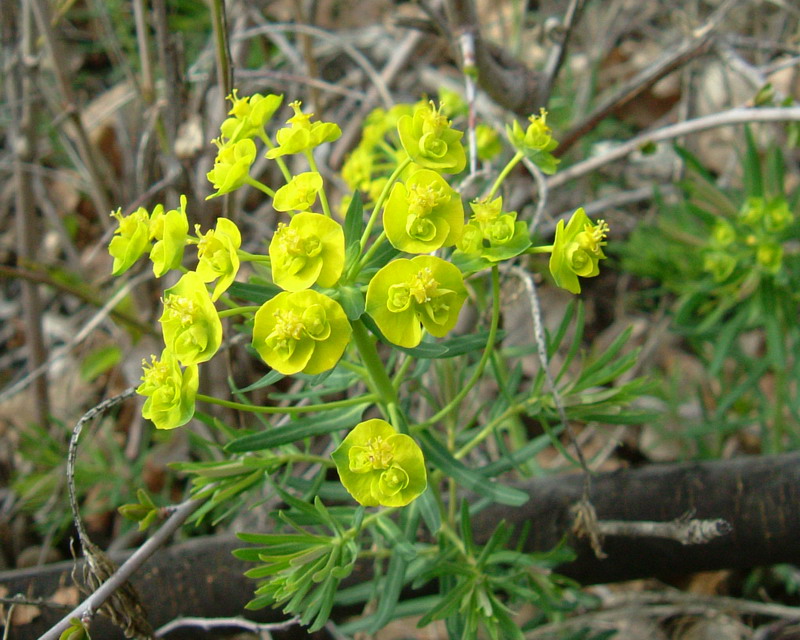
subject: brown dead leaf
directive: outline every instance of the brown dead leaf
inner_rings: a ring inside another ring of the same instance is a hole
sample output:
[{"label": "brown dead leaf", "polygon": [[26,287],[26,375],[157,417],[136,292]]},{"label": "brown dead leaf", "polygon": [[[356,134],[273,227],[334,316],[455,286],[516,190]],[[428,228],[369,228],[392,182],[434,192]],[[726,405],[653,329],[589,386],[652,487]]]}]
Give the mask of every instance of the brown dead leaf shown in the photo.
[{"label": "brown dead leaf", "polygon": [[80,591],[76,586],[71,585],[69,586],[64,586],[57,589],[50,599],[54,603],[55,603],[67,606],[76,606],[80,601]]},{"label": "brown dead leaf", "polygon": [[41,615],[41,611],[39,607],[32,605],[22,605],[18,604],[14,606],[11,617],[11,625],[17,626],[18,625],[24,625],[28,624]]}]

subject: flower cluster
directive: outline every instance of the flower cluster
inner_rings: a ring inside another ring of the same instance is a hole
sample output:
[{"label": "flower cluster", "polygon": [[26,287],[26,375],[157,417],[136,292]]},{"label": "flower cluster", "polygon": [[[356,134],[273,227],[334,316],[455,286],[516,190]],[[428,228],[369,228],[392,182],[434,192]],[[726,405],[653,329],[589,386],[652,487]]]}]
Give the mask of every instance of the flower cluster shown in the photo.
[{"label": "flower cluster", "polygon": [[256,313],[253,331],[253,347],[268,365],[285,375],[291,375],[301,372],[311,374],[321,373],[330,369],[339,361],[349,341],[352,329],[342,308],[336,301],[316,291],[310,289],[296,292],[282,292],[261,306]]},{"label": "flower cluster", "polygon": [[427,488],[427,477],[424,459],[420,447],[410,436],[398,433],[388,422],[380,419],[372,419],[361,423],[352,429],[332,455],[343,486],[359,504],[366,506],[404,507],[418,497]]},{"label": "flower cluster", "polygon": [[443,247],[454,245],[460,237],[464,224],[463,208],[459,194],[449,186],[439,174],[430,170],[419,170],[411,175],[405,183],[395,182],[383,213],[383,222],[387,237],[393,246],[399,250],[409,253],[428,253]]},{"label": "flower cluster", "polygon": [[181,196],[179,209],[165,211],[163,204],[158,204],[150,214],[142,206],[128,216],[123,216],[120,209],[110,215],[118,220],[118,226],[109,245],[109,253],[113,258],[112,275],[120,275],[132,267],[135,262],[145,253],[149,253],[153,266],[154,276],[161,277],[169,270],[177,268],[181,263],[187,239],[188,221],[186,214],[186,196]]},{"label": "flower cluster", "polygon": [[279,129],[276,134],[278,145],[267,152],[266,157],[272,159],[285,155],[305,152],[326,142],[331,142],[341,137],[341,130],[337,124],[328,122],[311,122],[312,114],[304,114],[301,109],[301,101],[295,101],[289,105],[293,110],[295,114],[286,121],[290,126]]},{"label": "flower cluster", "polygon": [[550,271],[557,285],[573,293],[579,293],[581,289],[578,277],[592,277],[599,274],[599,260],[606,258],[601,248],[606,245],[605,239],[610,227],[602,220],[593,224],[583,209],[579,207],[571,217],[567,225],[561,219],[557,224],[554,243],[549,265]]},{"label": "flower cluster", "polygon": [[368,287],[366,299],[366,310],[389,341],[403,347],[414,347],[421,343],[423,326],[434,337],[443,337],[455,326],[461,308],[467,296],[461,271],[454,265],[440,258],[432,256],[418,256],[412,259],[396,259],[380,269],[372,278]]},{"label": "flower cluster", "polygon": [[151,363],[144,362],[142,381],[136,392],[147,397],[143,410],[143,416],[151,420],[158,429],[172,429],[186,424],[193,417],[195,397],[199,382],[198,364],[209,361],[220,347],[222,340],[222,325],[206,286],[198,274],[191,271],[183,275],[175,285],[165,291],[163,301],[164,310],[160,319],[165,347],[159,359],[151,355]]},{"label": "flower cluster", "polygon": [[220,127],[222,138],[232,143],[248,138],[259,137],[262,141],[266,139],[265,126],[280,106],[282,102],[283,96],[270,94],[264,96],[258,93],[240,98],[235,90],[228,97],[232,104],[231,108],[228,113],[230,117],[225,120]]},{"label": "flower cluster", "polygon": [[142,383],[137,389],[138,394],[147,397],[142,410],[143,417],[152,421],[158,429],[172,429],[186,424],[194,415],[195,399],[199,382],[198,367],[195,363],[182,368],[177,358],[168,348],[162,352],[160,359],[151,355],[151,362],[143,361],[143,370]]},{"label": "flower cluster", "polygon": [[545,174],[554,174],[559,161],[551,153],[559,144],[553,137],[551,128],[546,124],[547,114],[546,110],[542,108],[538,116],[529,116],[529,126],[523,131],[516,119],[511,126],[507,128],[507,134],[512,145],[537,165]]},{"label": "flower cluster", "polygon": [[521,254],[531,246],[527,223],[517,220],[517,212],[504,212],[502,196],[493,200],[485,199],[470,203],[473,214],[464,231],[458,246],[459,251],[469,256],[482,258],[490,263],[506,260]]},{"label": "flower cluster", "polygon": [[[204,233],[197,224],[190,238],[185,196],[177,209],[138,210],[126,217],[116,211],[119,227],[110,245],[114,274],[122,273],[148,251],[157,277],[181,267],[186,244],[197,245],[197,264],[164,292],[160,322],[165,349],[145,363],[139,393],[147,398],[142,413],[160,429],[171,429],[186,424],[193,416],[199,380],[199,367],[220,351],[223,335],[221,316],[242,315],[252,335],[252,348],[266,365],[283,375],[322,374],[338,366],[352,339],[364,365],[346,364],[364,375],[381,400],[386,415],[395,417],[398,405],[389,380],[374,382],[378,352],[366,333],[368,326],[379,339],[418,354],[425,334],[442,339],[455,328],[468,295],[464,277],[527,253],[551,252],[550,268],[557,285],[579,293],[579,278],[597,275],[608,228],[604,222],[592,223],[580,208],[566,224],[559,222],[552,247],[532,247],[528,225],[513,211],[505,211],[498,190],[513,166],[527,156],[549,174],[558,163],[551,153],[557,145],[543,110],[524,131],[516,121],[507,131],[516,152],[485,196],[470,203],[471,216],[466,221],[461,195],[442,174],[459,174],[467,164],[461,133],[450,121],[467,113],[459,95],[445,92],[438,108],[432,101],[375,110],[367,119],[362,140],[347,160],[341,174],[351,189],[368,197],[353,199],[344,226],[331,216],[325,180],[315,164],[313,149],[342,135],[338,124],[313,120],[297,100],[289,104],[294,114],[270,136],[268,126],[284,96],[258,94],[240,97],[234,90],[227,119],[221,124],[214,167],[206,174],[218,197],[250,185],[268,196],[279,218],[264,256],[242,250],[243,236],[234,221],[221,217]],[[332,455],[344,487],[363,506],[402,507],[421,495],[427,485],[425,461],[417,443],[384,420],[372,419],[355,426]],[[284,179],[271,187],[250,174],[258,154],[276,162]],[[488,129],[478,132],[487,162],[503,151],[497,134]],[[243,262],[255,262],[256,277],[246,285],[233,286]],[[291,173],[283,157],[300,153],[309,170]],[[238,293],[259,306],[235,306]],[[770,214],[774,224],[780,224],[781,212]],[[372,234],[375,225],[382,223],[382,231]],[[218,313],[217,304],[230,307]]]},{"label": "flower cluster", "polygon": [[294,292],[306,289],[316,284],[322,287],[333,287],[341,276],[344,265],[344,234],[341,225],[332,219],[316,213],[304,212],[295,215],[288,225],[280,222],[269,247],[274,282],[284,290]]},{"label": "flower cluster", "polygon": [[460,141],[464,133],[450,127],[450,120],[431,101],[426,105],[416,108],[412,116],[406,115],[401,117],[397,124],[400,140],[404,149],[412,160],[422,167],[445,173],[457,174],[463,170],[466,164],[466,156],[464,148]]},{"label": "flower cluster", "polygon": [[768,200],[762,197],[750,197],[745,202],[735,219],[718,218],[711,230],[711,235],[703,254],[703,267],[717,283],[727,282],[733,275],[752,271],[754,267],[760,272],[774,276],[781,271],[784,261],[784,250],[783,243],[791,237],[791,227],[796,220],[785,197],[779,196]]}]

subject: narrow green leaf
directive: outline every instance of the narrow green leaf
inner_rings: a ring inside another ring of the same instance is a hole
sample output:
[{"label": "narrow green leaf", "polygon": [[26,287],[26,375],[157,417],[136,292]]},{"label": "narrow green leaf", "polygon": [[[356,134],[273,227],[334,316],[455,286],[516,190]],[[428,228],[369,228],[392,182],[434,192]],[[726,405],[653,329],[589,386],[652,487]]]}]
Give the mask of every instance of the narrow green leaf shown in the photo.
[{"label": "narrow green leaf", "polygon": [[350,321],[356,320],[364,314],[365,306],[365,298],[360,288],[355,286],[343,286],[338,288],[335,297],[342,307]]},{"label": "narrow green leaf", "polygon": [[345,216],[344,227],[345,251],[345,270],[357,259],[360,247],[360,239],[363,233],[364,227],[363,205],[360,192],[355,190]]},{"label": "narrow green leaf", "polygon": [[431,534],[437,534],[441,527],[441,515],[433,493],[434,489],[429,485],[425,492],[416,500],[420,511],[421,516]]},{"label": "narrow green leaf", "polygon": [[426,431],[418,435],[426,457],[434,466],[466,488],[471,490],[478,494],[509,506],[520,506],[528,501],[529,495],[521,491],[487,479],[484,475],[469,468],[453,457],[449,452],[436,438]]},{"label": "narrow green leaf", "polygon": [[764,197],[764,186],[759,152],[751,128],[745,125],[745,131],[746,149],[743,163],[745,192],[748,197]]},{"label": "narrow green leaf", "polygon": [[242,389],[237,390],[241,393],[245,393],[260,389],[272,385],[286,376],[277,371],[273,370],[254,383]]},{"label": "narrow green leaf", "polygon": [[393,554],[397,553],[403,556],[408,562],[416,557],[416,551],[413,545],[408,542],[404,534],[394,522],[385,517],[375,519],[375,525],[387,542],[387,548],[391,548]]},{"label": "narrow green leaf", "polygon": [[122,358],[122,351],[117,345],[110,345],[96,349],[83,358],[80,365],[80,376],[86,382],[91,382],[106,372],[120,362]]},{"label": "narrow green leaf", "polygon": [[230,453],[239,453],[267,449],[294,442],[307,437],[324,434],[343,429],[352,427],[359,422],[368,403],[363,404],[304,417],[294,420],[283,426],[275,428],[269,431],[246,435],[231,442],[225,446],[225,450]]},{"label": "narrow green leaf", "polygon": [[251,283],[233,282],[227,292],[230,295],[251,302],[258,304],[262,304],[273,298],[276,295],[281,292],[281,289],[275,285],[265,283],[261,284],[257,283]]},{"label": "narrow green leaf", "polygon": [[[373,623],[368,633],[376,633],[385,626],[392,617],[397,605],[402,587],[405,582],[406,570],[408,566],[408,561],[404,555],[400,553],[392,554],[384,581],[381,583],[380,598]],[[401,513],[401,525],[405,531],[405,537],[413,536],[419,520],[419,511],[413,503],[412,505]]]}]

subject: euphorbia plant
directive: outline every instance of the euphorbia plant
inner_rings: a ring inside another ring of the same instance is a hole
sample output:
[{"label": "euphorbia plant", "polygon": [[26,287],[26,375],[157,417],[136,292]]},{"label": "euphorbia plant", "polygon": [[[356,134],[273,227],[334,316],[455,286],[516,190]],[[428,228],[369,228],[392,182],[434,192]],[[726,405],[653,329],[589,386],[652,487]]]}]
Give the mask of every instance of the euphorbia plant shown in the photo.
[{"label": "euphorbia plant", "polygon": [[[340,585],[358,560],[387,564],[374,578],[383,586],[369,628],[377,629],[394,615],[401,586],[413,579],[440,579],[441,597],[426,608],[427,619],[443,618],[464,637],[474,637],[482,626],[494,637],[520,637],[507,608],[525,594],[536,593],[544,608],[557,605],[565,583],[553,576],[542,582],[525,572],[496,573],[506,562],[483,556],[457,512],[458,485],[492,501],[519,506],[529,496],[494,479],[533,448],[520,436],[489,464],[468,459],[490,436],[500,438],[522,414],[547,410],[542,390],[505,389],[484,417],[463,415],[461,403],[484,375],[500,334],[500,263],[532,253],[552,252],[550,270],[557,286],[579,291],[578,278],[596,275],[608,226],[593,223],[579,210],[565,228],[560,222],[553,245],[533,247],[528,222],[504,208],[500,188],[513,167],[525,156],[549,173],[555,170],[554,142],[544,111],[524,130],[516,122],[508,131],[515,152],[489,189],[465,209],[458,187],[467,160],[461,133],[433,101],[376,111],[368,117],[362,140],[341,171],[354,192],[342,195],[344,220],[333,217],[331,185],[318,170],[313,150],[340,137],[338,124],[312,119],[295,100],[292,115],[271,137],[268,126],[283,97],[232,94],[230,114],[221,127],[216,161],[208,176],[217,197],[248,186],[261,191],[281,218],[271,237],[258,239],[262,253],[244,252],[242,235],[235,221],[219,217],[214,228],[190,237],[186,199],[178,209],[114,213],[121,225],[110,246],[116,275],[149,251],[157,277],[176,269],[184,272],[163,294],[163,353],[146,365],[138,392],[147,398],[143,413],[160,430],[187,425],[199,404],[219,404],[253,416],[276,415],[275,423],[239,429],[208,419],[221,430],[217,460],[177,465],[194,476],[194,495],[208,500],[196,518],[271,486],[289,509],[278,517],[289,527],[287,532],[242,534],[242,538],[257,545],[236,554],[259,565],[248,574],[262,581],[250,606],[279,605],[316,630],[326,623]],[[235,330],[249,333],[252,349],[268,368],[262,380],[237,393],[238,402],[196,393],[204,365],[223,347],[223,318],[238,318]],[[307,383],[302,403],[282,407],[244,400],[248,393],[295,374]],[[458,357],[462,365],[459,385],[448,394],[430,379],[430,366],[445,366]],[[257,154],[278,162],[283,184],[266,184],[250,173]],[[484,331],[454,331],[469,300],[482,307]],[[611,407],[615,391],[599,400],[582,398],[569,405],[572,412],[589,402]],[[519,551],[505,550],[507,560],[526,566],[537,561]],[[459,565],[473,572],[456,591],[450,591]],[[197,246],[193,270],[180,263],[186,246]],[[302,155],[301,171],[291,174],[284,157]],[[293,475],[297,464],[317,466],[314,474]],[[331,439],[326,455],[314,443]],[[428,534],[417,537],[420,521]],[[501,525],[497,541],[508,537]]]}]

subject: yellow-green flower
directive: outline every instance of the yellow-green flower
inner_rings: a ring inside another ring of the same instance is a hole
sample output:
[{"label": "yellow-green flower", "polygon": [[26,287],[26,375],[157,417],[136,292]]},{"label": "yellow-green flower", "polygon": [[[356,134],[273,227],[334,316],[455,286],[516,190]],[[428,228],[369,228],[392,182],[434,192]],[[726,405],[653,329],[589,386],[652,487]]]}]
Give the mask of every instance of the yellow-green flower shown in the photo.
[{"label": "yellow-green flower", "polygon": [[285,155],[299,153],[309,150],[326,142],[334,141],[341,136],[341,130],[337,124],[328,122],[317,122],[311,123],[310,119],[313,114],[304,114],[301,110],[301,101],[295,101],[289,105],[294,110],[294,115],[286,121],[290,126],[279,129],[276,134],[278,145],[267,152],[266,157],[272,159]]},{"label": "yellow-green flower", "polygon": [[142,383],[136,390],[138,394],[147,397],[142,410],[143,417],[152,421],[157,429],[172,429],[184,425],[193,417],[195,409],[195,399],[199,382],[198,367],[195,363],[182,370],[177,358],[169,349],[165,349],[158,360],[154,354],[149,364],[143,359],[143,370]]},{"label": "yellow-green flower", "polygon": [[443,337],[455,326],[461,308],[467,296],[462,274],[457,267],[435,256],[418,256],[412,259],[397,259],[384,266],[373,277],[368,286],[366,298],[366,311],[374,320],[385,337],[394,344],[409,348],[417,346],[422,338],[422,326],[435,337]]},{"label": "yellow-green flower", "polygon": [[404,507],[422,494],[427,486],[427,475],[423,454],[418,444],[408,435],[399,433],[386,421],[379,419],[371,419],[356,425],[332,454],[342,484],[355,500],[364,506]]},{"label": "yellow-green flower", "polygon": [[547,111],[542,108],[539,116],[530,116],[528,126],[524,132],[516,119],[511,127],[507,127],[507,132],[510,142],[521,152],[539,167],[545,174],[554,174],[559,162],[550,152],[558,146],[558,142],[552,137],[552,130],[546,123]]},{"label": "yellow-green flower", "polygon": [[713,245],[720,248],[726,248],[733,244],[736,239],[736,231],[733,225],[725,219],[719,219],[716,222],[712,230],[711,237]]},{"label": "yellow-green flower", "polygon": [[180,209],[172,209],[165,213],[163,205],[157,205],[150,216],[149,232],[150,238],[156,240],[150,252],[150,258],[153,264],[153,269],[155,277],[161,277],[168,271],[180,267],[182,261],[188,233],[188,219],[186,213],[186,195],[180,195]]},{"label": "yellow-green flower", "polygon": [[782,265],[783,257],[783,249],[782,245],[772,242],[764,242],[757,247],[756,254],[756,259],[759,265],[768,273],[775,274],[779,271]]},{"label": "yellow-green flower", "polygon": [[219,348],[222,341],[222,325],[215,307],[209,295],[205,284],[196,272],[186,272],[175,285],[165,291],[163,300],[164,310],[160,319],[165,345],[177,358],[182,365],[189,366],[210,360]]},{"label": "yellow-green flower", "polygon": [[149,213],[140,206],[136,211],[127,216],[123,216],[120,209],[112,213],[112,217],[116,218],[119,224],[109,245],[109,253],[114,259],[111,273],[116,276],[125,272],[145,253],[150,249],[149,220]]},{"label": "yellow-green flower", "polygon": [[410,253],[428,253],[445,246],[453,246],[460,237],[464,224],[464,216],[463,207],[458,193],[449,186],[440,175],[430,170],[420,170],[409,177],[405,184],[395,182],[383,213],[383,223],[388,239],[396,249]]},{"label": "yellow-green flower", "polygon": [[283,212],[292,211],[308,211],[316,200],[318,192],[323,188],[323,178],[318,172],[305,172],[296,175],[285,185],[277,190],[273,202],[273,209]]},{"label": "yellow-green flower", "polygon": [[210,230],[205,234],[200,234],[199,225],[196,226],[196,232],[199,238],[198,247],[198,256],[199,260],[196,272],[203,282],[211,282],[217,280],[211,300],[215,301],[228,289],[237,275],[240,264],[238,253],[241,243],[241,234],[235,223],[226,218],[217,218],[215,230]]},{"label": "yellow-green flower", "polygon": [[473,213],[458,244],[459,251],[472,257],[481,258],[491,263],[509,259],[523,253],[531,244],[527,224],[516,220],[517,212],[504,212],[502,196],[492,200],[480,200],[469,203]]},{"label": "yellow-green flower", "polygon": [[338,281],[344,268],[344,234],[341,225],[332,219],[320,214],[305,212],[294,215],[288,225],[280,222],[269,247],[273,279],[276,284],[286,291],[299,291],[309,288],[315,283],[322,287],[333,287]]},{"label": "yellow-green flower", "polygon": [[375,154],[374,150],[365,146],[359,146],[350,153],[342,167],[341,174],[349,189],[353,190],[368,191],[372,180],[372,176]]},{"label": "yellow-green flower", "polygon": [[495,129],[484,123],[480,123],[475,128],[477,152],[478,158],[483,161],[491,161],[502,152],[502,145],[499,135]]},{"label": "yellow-green flower", "polygon": [[223,122],[220,128],[223,137],[229,139],[230,142],[236,142],[242,139],[257,136],[261,137],[265,135],[264,127],[280,105],[284,96],[269,94],[265,96],[257,93],[250,96],[239,97],[235,88],[230,96],[226,97],[231,101],[232,106],[229,112],[230,117]]},{"label": "yellow-green flower", "polygon": [[794,221],[794,216],[787,202],[784,197],[778,196],[767,203],[765,211],[765,227],[768,232],[775,233],[781,231]]},{"label": "yellow-green flower", "polygon": [[209,195],[206,199],[216,197],[231,192],[247,183],[249,176],[249,171],[256,155],[256,146],[252,139],[246,138],[233,142],[223,143],[219,141],[215,141],[219,148],[213,169],[207,173],[207,177],[216,190],[214,194]]},{"label": "yellow-green flower", "polygon": [[295,292],[282,292],[262,305],[255,315],[252,344],[266,364],[285,375],[292,375],[297,373],[318,374],[333,368],[341,357],[349,341],[352,330],[343,309],[336,301],[314,290]]},{"label": "yellow-green flower", "polygon": [[766,209],[766,204],[763,198],[759,197],[748,197],[739,213],[740,221],[749,226],[754,227],[758,225],[764,217]]},{"label": "yellow-green flower", "polygon": [[563,219],[559,221],[556,229],[555,238],[549,265],[550,271],[557,285],[576,294],[581,292],[578,276],[591,277],[599,274],[599,260],[606,258],[602,250],[609,227],[602,219],[593,224],[582,207],[573,214],[565,228]]},{"label": "yellow-green flower", "polygon": [[398,131],[402,145],[413,161],[425,168],[445,173],[460,173],[466,165],[466,155],[461,140],[463,133],[450,128],[450,120],[437,109],[432,101],[415,109],[413,116],[403,116],[398,121]]},{"label": "yellow-green flower", "polygon": [[711,274],[716,282],[721,282],[727,279],[733,272],[737,263],[736,259],[728,252],[720,251],[712,251],[705,254],[703,262],[703,269]]}]

